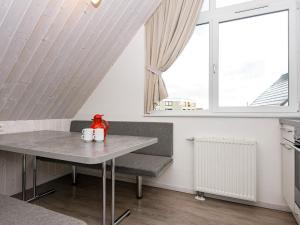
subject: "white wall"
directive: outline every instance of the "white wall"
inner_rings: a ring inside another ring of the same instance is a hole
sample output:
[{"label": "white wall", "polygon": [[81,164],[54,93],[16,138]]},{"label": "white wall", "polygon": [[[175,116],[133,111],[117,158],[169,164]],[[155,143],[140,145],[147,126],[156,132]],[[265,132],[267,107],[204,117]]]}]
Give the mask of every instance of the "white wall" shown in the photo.
[{"label": "white wall", "polygon": [[[21,155],[13,153],[5,152],[0,150],[0,194],[12,195],[17,193],[21,191]],[[37,120],[15,121],[0,121],[0,124],[4,126],[0,131],[0,135],[10,133],[23,132],[41,130],[51,130],[68,131],[70,126],[70,120]],[[54,179],[62,176],[71,172],[70,167],[65,165],[38,161],[38,176],[37,178],[38,184],[44,183]],[[32,188],[32,161],[30,157],[28,157],[27,166],[27,188]]]},{"label": "white wall", "polygon": [[174,122],[174,164],[159,179],[148,180],[148,183],[152,185],[162,187],[188,192],[192,192],[193,182],[193,163],[192,144],[186,141],[186,138],[194,136],[227,136],[242,137],[256,139],[258,143],[258,204],[264,206],[284,209],[286,205],[283,200],[281,190],[281,182],[280,143],[280,132],[278,119],[246,118],[213,118],[197,117],[191,118],[145,117],[143,115],[144,77],[144,29],[142,28],[135,37],[106,76],[75,117],[77,119],[90,119],[94,113],[104,113],[107,120],[134,121],[147,121]]}]

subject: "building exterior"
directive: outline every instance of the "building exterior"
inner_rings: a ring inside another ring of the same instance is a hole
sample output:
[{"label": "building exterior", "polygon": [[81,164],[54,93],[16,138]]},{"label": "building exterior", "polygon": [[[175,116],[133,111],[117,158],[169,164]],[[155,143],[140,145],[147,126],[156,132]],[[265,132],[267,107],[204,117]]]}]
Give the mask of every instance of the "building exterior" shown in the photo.
[{"label": "building exterior", "polygon": [[196,102],[192,101],[193,100],[181,99],[164,99],[166,100],[162,100],[158,106],[157,104],[156,110],[159,111],[168,111],[172,110],[177,111],[182,111],[182,110],[186,111],[190,111],[199,110],[196,106]]}]

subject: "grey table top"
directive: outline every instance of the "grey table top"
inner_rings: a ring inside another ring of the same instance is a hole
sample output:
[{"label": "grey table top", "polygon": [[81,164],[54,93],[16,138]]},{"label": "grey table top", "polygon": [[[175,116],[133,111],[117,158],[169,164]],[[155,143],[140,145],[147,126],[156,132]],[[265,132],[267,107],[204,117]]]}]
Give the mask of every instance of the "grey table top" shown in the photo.
[{"label": "grey table top", "polygon": [[81,133],[73,132],[51,131],[35,131],[33,132],[27,132],[21,133],[0,135],[0,150],[48,158],[86,164],[98,164],[129,153],[151,145],[158,142],[157,138],[147,137],[125,136],[113,135],[107,136],[105,142],[99,142],[101,143],[94,142],[86,143],[81,140]]}]

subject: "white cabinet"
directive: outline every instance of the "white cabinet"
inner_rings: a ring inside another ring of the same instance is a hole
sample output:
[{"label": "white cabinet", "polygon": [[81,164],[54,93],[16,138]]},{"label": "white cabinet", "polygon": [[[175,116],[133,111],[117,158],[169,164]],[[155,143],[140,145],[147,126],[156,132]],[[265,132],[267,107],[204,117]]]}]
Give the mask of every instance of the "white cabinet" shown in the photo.
[{"label": "white cabinet", "polygon": [[281,145],[282,165],[282,182],[283,196],[291,210],[292,211],[294,211],[294,206],[295,202],[294,193],[295,185],[294,176],[295,165],[294,167],[295,162],[294,155],[294,150],[291,146],[291,144],[286,141],[283,141]]},{"label": "white cabinet", "polygon": [[299,214],[300,216],[300,210],[298,206],[297,205],[296,203],[294,206],[294,210],[295,209],[293,213],[296,220],[299,225],[300,223],[300,219]]},{"label": "white cabinet", "polygon": [[281,127],[281,131],[282,139],[281,144],[282,174],[282,184],[283,196],[288,205],[292,212],[294,212],[295,208],[295,193],[295,151],[293,147],[294,135],[294,128],[290,126],[284,125]]}]

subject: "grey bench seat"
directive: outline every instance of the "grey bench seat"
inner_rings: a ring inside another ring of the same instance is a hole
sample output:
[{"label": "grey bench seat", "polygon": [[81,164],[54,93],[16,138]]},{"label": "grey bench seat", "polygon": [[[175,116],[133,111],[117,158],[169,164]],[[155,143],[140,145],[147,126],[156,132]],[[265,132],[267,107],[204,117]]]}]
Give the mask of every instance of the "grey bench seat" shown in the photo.
[{"label": "grey bench seat", "polygon": [[88,225],[85,223],[77,219],[58,213],[51,211],[47,209],[18,200],[4,195],[0,195],[0,225]]},{"label": "grey bench seat", "polygon": [[[116,172],[124,174],[135,175],[137,182],[137,197],[142,199],[142,177],[158,177],[173,161],[172,157],[173,155],[173,123],[147,122],[139,122],[117,121],[110,121],[109,124],[110,125],[108,133],[115,135],[143,136],[150,137],[158,137],[158,143],[121,157],[116,159]],[[83,128],[89,127],[92,121],[72,121],[71,124],[70,131],[75,132],[81,132]]]},{"label": "grey bench seat", "polygon": [[141,176],[154,177],[158,177],[164,170],[173,160],[169,157],[157,156],[131,153],[124,156],[120,157],[116,159],[116,172],[133,175]]},{"label": "grey bench seat", "polygon": [[[173,159],[169,157],[157,156],[131,153],[124,156],[118,157],[116,160],[116,172],[121,173],[139,176],[156,177],[160,176],[161,173],[172,163]],[[73,166],[77,166],[82,167],[101,170],[102,168],[101,164],[93,165],[89,165],[76,163],[72,163]],[[39,161],[44,161],[65,164],[70,164],[70,162],[66,161],[38,157]],[[108,162],[108,168],[110,165]]]},{"label": "grey bench seat", "polygon": [[[116,172],[124,174],[135,175],[137,180],[137,197],[142,199],[142,177],[158,177],[173,161],[172,157],[173,155],[173,123],[141,122],[135,122],[113,121],[109,122],[110,127],[108,133],[112,135],[120,135],[139,136],[154,137],[158,137],[158,143],[121,157],[116,159]],[[81,132],[83,128],[87,128],[91,125],[91,121],[72,121],[70,129],[71,132]],[[90,168],[101,169],[101,165],[87,165],[73,164],[73,183],[76,183],[76,166],[81,166]],[[54,161],[59,162],[56,160],[51,160],[43,158],[39,158],[39,160]],[[62,163],[70,163],[68,162],[58,161]]]}]

